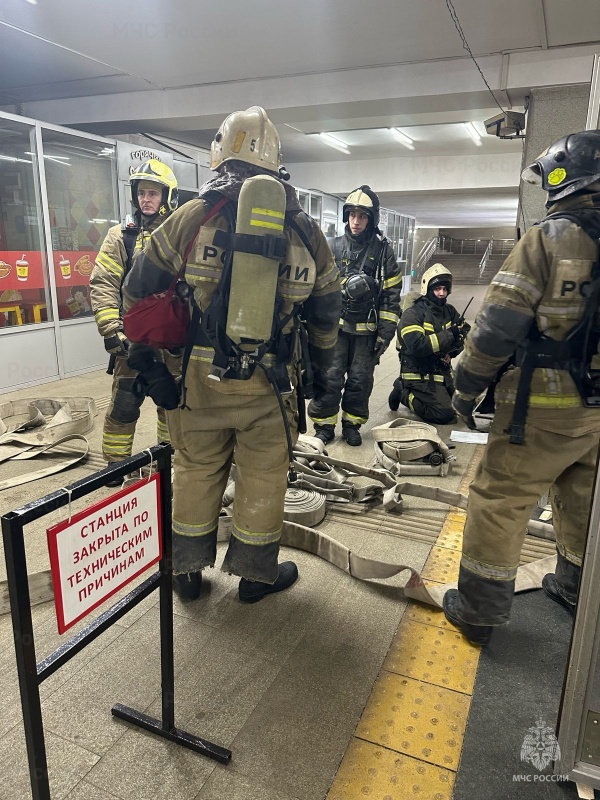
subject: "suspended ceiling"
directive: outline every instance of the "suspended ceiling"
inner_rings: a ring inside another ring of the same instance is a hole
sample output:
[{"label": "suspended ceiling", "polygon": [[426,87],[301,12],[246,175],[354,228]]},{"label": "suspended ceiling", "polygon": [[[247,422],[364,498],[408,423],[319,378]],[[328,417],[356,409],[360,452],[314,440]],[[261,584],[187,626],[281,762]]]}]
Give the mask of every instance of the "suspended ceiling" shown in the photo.
[{"label": "suspended ceiling", "polygon": [[[484,134],[483,121],[506,107],[520,110],[539,75],[551,75],[555,83],[589,80],[593,53],[600,50],[600,1],[589,0],[452,0],[466,39],[494,92],[492,96],[468,55],[443,0],[306,0],[301,4],[269,0],[229,0],[220,4],[203,0],[132,0],[126,5],[115,0],[4,0],[0,13],[0,108],[105,135],[144,132],[207,148],[221,119],[230,111],[259,102],[268,109],[280,132],[284,157],[302,175],[304,164],[337,165],[325,190],[343,193],[362,181],[367,161],[387,161],[395,172],[409,160],[436,157],[465,158],[465,163],[476,165],[475,157],[513,154],[516,165],[521,148],[520,140],[503,140]],[[421,224],[445,224],[443,207],[458,224],[489,226],[496,207],[498,224],[503,226],[516,209],[518,174],[516,168],[512,187],[490,185],[485,192],[460,187],[462,202],[452,205],[452,189],[432,193],[403,191],[402,181],[384,192],[387,206],[396,201],[406,213],[414,213]],[[350,156],[333,149],[312,134],[327,131],[349,144]],[[414,151],[395,141],[387,129],[397,126],[414,140]],[[477,147],[462,124],[471,119],[480,130],[482,143]],[[353,165],[360,163],[362,171],[353,184]]]}]

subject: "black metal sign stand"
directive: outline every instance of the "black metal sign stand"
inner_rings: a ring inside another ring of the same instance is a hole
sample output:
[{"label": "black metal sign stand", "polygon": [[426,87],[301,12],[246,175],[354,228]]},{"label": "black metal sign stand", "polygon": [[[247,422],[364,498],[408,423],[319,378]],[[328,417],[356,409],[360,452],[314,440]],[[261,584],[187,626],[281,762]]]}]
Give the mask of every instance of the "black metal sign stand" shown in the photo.
[{"label": "black metal sign stand", "polygon": [[[174,727],[174,708],[173,608],[171,563],[172,551],[171,520],[171,449],[169,444],[159,444],[144,452],[71,485],[67,493],[63,488],[1,517],[17,666],[33,800],[51,800],[39,687],[41,683],[159,587],[162,707],[162,720],[157,720],[118,703],[112,709],[112,714],[180,745],[223,763],[230,762],[232,751]],[[124,476],[149,464],[155,460],[161,476],[160,486],[163,556],[159,564],[159,571],[148,578],[89,625],[38,664],[36,659],[24,539],[24,526],[63,506],[104,486],[112,478]]]}]

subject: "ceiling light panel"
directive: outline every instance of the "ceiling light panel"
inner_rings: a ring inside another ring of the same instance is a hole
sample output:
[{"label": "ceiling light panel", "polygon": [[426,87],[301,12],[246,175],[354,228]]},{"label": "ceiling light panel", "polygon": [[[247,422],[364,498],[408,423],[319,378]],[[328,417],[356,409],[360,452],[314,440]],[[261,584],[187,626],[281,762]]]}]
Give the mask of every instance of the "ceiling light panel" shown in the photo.
[{"label": "ceiling light panel", "polygon": [[411,150],[415,149],[412,139],[404,133],[397,128],[393,127],[388,129],[396,141]]},{"label": "ceiling light panel", "polygon": [[324,143],[333,148],[345,154],[350,155],[351,152],[347,144],[332,134],[323,132],[316,135]]},{"label": "ceiling light panel", "polygon": [[481,137],[475,126],[473,122],[464,122],[463,125],[466,130],[473,141],[478,147],[482,145]]}]

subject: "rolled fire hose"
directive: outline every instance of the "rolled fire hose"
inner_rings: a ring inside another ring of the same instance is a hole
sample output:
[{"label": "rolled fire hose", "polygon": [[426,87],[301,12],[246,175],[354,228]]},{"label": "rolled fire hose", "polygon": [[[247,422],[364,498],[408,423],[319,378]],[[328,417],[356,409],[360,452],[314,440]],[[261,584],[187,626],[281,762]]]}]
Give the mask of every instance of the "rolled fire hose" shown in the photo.
[{"label": "rolled fire hose", "polygon": [[388,423],[374,427],[372,431],[375,441],[374,445],[376,462],[395,475],[415,475],[444,476],[448,474],[450,465],[454,458],[434,427],[425,423],[402,418],[398,418]]},{"label": "rolled fire hose", "polygon": [[326,500],[325,496],[317,492],[299,488],[288,488],[286,491],[284,507],[284,520],[308,527],[312,527],[319,524],[325,518],[326,512]]},{"label": "rolled fire hose", "polygon": [[[357,555],[344,545],[323,532],[307,526],[286,520],[283,524],[281,544],[309,552],[322,558],[358,580],[386,579],[405,571],[410,572],[408,582],[402,591],[405,596],[440,608],[445,590],[455,587],[455,583],[443,585],[425,584],[417,571],[406,565],[389,563]],[[324,465],[340,469],[349,468],[356,474],[374,475],[387,486],[386,493],[391,492],[396,508],[401,508],[402,493],[422,497],[466,509],[466,496],[457,492],[406,482],[398,484],[391,474],[383,470],[372,470],[327,457],[320,453],[318,457]],[[515,592],[541,587],[542,576],[554,570],[556,557],[552,556],[524,565],[518,569]],[[50,570],[29,575],[32,605],[52,600],[53,596]],[[226,541],[231,534],[232,522],[231,510],[228,506],[219,519],[218,541]],[[10,608],[6,580],[0,583],[0,614],[8,613]],[[302,459],[306,458],[306,451],[295,454]],[[227,489],[232,495],[233,489],[232,483]]]}]

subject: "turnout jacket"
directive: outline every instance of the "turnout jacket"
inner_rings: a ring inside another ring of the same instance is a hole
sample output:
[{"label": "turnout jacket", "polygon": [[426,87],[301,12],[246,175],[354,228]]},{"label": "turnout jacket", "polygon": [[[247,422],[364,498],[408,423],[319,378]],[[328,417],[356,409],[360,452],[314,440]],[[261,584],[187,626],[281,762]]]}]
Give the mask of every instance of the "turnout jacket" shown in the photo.
[{"label": "turnout jacket", "polygon": [[[531,228],[516,245],[491,283],[466,343],[465,349],[455,368],[455,386],[461,395],[470,399],[480,394],[495,378],[498,371],[528,339],[537,337],[537,331],[560,342],[583,317],[586,287],[590,283],[592,266],[598,255],[598,245],[579,225],[568,219],[546,219]],[[529,415],[539,427],[549,430],[557,429],[567,435],[578,435],[600,428],[600,415],[596,409],[585,409],[574,382],[566,369],[536,368],[533,373],[529,401]],[[552,205],[547,216],[561,212],[586,215],[589,221],[596,222],[600,236],[600,194],[587,193],[565,198]],[[521,368],[510,368],[502,377],[495,391],[496,404],[514,404],[520,377]],[[570,410],[569,424],[565,430],[564,409]]]},{"label": "turnout jacket", "polygon": [[[144,252],[136,258],[124,287],[125,309],[129,308],[139,299],[167,289],[181,269],[184,255],[192,242],[183,277],[193,289],[195,299],[203,313],[207,310],[222,273],[224,250],[213,242],[217,229],[227,231],[227,221],[221,210],[198,229],[203,218],[220,197],[213,190],[209,203],[202,197],[188,202],[174,213],[152,234]],[[293,215],[314,253],[314,260],[299,234],[290,226],[288,218],[284,229],[288,244],[285,259],[278,264],[279,275],[277,287],[280,318],[283,319],[299,308],[307,329],[312,365],[319,370],[330,365],[337,338],[341,299],[339,274],[326,240],[316,222],[293,204],[288,203],[287,217]],[[211,388],[225,393],[251,394],[272,392],[263,370],[257,370],[249,380],[208,381]],[[198,365],[208,376],[214,356],[214,348],[193,344],[188,371]],[[290,319],[283,330],[290,331],[293,324]],[[268,353],[264,358],[265,364],[269,358]]]},{"label": "turnout jacket", "polygon": [[[127,254],[124,242],[122,225],[115,225],[109,229],[95,260],[95,265],[90,278],[90,291],[91,303],[99,333],[105,338],[112,336],[122,329],[122,289],[127,261]],[[154,220],[149,226],[141,225],[136,239],[133,256],[142,251],[152,232],[161,224],[163,218]]]},{"label": "turnout jacket", "polygon": [[[433,303],[426,297],[419,295],[416,300],[403,311],[398,329],[397,347],[401,364],[401,376],[404,381],[421,380],[450,373],[450,364],[444,362],[444,356],[456,357],[463,349],[463,337],[456,338],[453,331],[464,322],[455,307],[448,303],[442,306]],[[406,297],[410,304],[411,295]]]},{"label": "turnout jacket", "polygon": [[369,318],[369,312],[348,314],[343,311],[339,323],[344,332],[359,335],[376,335],[387,342],[392,340],[398,324],[400,312],[400,299],[402,283],[402,275],[391,246],[387,240],[374,233],[363,242],[363,235],[355,237],[350,234],[346,225],[346,231],[343,236],[337,237],[332,241],[332,251],[343,281],[352,275],[362,272],[378,282],[378,294],[375,298],[376,322]]}]

